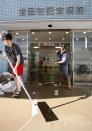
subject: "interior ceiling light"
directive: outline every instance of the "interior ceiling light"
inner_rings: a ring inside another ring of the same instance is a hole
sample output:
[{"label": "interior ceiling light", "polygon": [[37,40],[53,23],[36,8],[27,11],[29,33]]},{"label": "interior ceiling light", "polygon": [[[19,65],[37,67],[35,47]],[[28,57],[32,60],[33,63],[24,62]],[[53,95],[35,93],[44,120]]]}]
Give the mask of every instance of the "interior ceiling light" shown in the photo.
[{"label": "interior ceiling light", "polygon": [[34,46],[35,50],[36,49],[40,48],[38,46]]},{"label": "interior ceiling light", "polygon": [[80,38],[76,38],[76,41],[80,40],[78,39]]},{"label": "interior ceiling light", "polygon": [[35,33],[36,32],[32,32],[33,36]]},{"label": "interior ceiling light", "polygon": [[64,36],[62,39],[63,40],[65,40]]},{"label": "interior ceiling light", "polygon": [[20,33],[16,32],[16,36],[17,35]]},{"label": "interior ceiling light", "polygon": [[21,39],[24,40],[25,40],[25,38]]},{"label": "interior ceiling light", "polygon": [[35,40],[37,41],[38,39],[36,36]]},{"label": "interior ceiling light", "polygon": [[62,48],[60,46],[56,46],[58,47],[54,47],[57,49]]},{"label": "interior ceiling light", "polygon": [[53,33],[49,31],[48,33],[50,34]]},{"label": "interior ceiling light", "polygon": [[83,34],[86,34],[88,32],[83,32]]},{"label": "interior ceiling light", "polygon": [[63,47],[66,45],[63,45],[65,44],[61,45]]},{"label": "interior ceiling light", "polygon": [[66,34],[69,34],[68,30],[67,32],[66,30]]}]

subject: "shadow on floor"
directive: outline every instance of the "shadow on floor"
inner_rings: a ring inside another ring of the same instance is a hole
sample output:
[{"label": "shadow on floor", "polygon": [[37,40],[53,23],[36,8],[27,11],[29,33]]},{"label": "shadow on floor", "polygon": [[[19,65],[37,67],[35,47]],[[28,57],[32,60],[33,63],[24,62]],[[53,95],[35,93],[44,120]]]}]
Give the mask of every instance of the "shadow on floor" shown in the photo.
[{"label": "shadow on floor", "polygon": [[63,104],[52,107],[51,109],[60,108],[58,107],[64,106],[68,104],[70,104],[80,100],[85,99],[89,97],[90,96],[86,95],[84,96],[83,96],[75,100],[71,101],[68,102]]}]

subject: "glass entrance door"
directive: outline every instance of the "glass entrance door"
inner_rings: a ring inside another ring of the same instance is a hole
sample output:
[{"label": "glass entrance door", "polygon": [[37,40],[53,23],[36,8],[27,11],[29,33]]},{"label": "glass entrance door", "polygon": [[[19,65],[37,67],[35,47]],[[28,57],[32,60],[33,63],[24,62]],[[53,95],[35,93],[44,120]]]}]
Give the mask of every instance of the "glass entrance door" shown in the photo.
[{"label": "glass entrance door", "polygon": [[[42,31],[32,31],[31,34],[31,40],[29,52],[30,52],[29,71],[30,69],[30,81],[35,84],[38,85],[36,84],[44,83],[55,82],[57,76],[58,70],[58,65],[54,62],[57,61],[57,54],[56,52],[61,45],[65,45],[67,53],[68,53],[69,57],[69,69],[73,70],[72,69],[72,63],[71,58],[72,46],[71,39],[70,34],[71,36],[69,29],[68,31],[64,30],[56,30],[48,31],[50,30],[44,31],[40,30]],[[71,74],[70,71],[69,73]]]},{"label": "glass entrance door", "polygon": [[[58,74],[58,68],[59,68],[58,66],[60,65],[56,64],[55,65],[55,61],[57,61],[58,60],[57,55],[57,53],[56,53],[58,49],[59,48],[60,48],[62,44],[65,44],[63,43],[57,43],[51,42],[47,43],[43,42],[45,43],[31,43],[30,50],[31,50],[30,55],[29,69],[30,71],[30,78],[31,82],[35,84],[46,83],[51,82],[55,82],[56,78]],[[71,76],[71,70],[72,66],[71,68],[72,63],[71,60],[70,47],[70,43],[66,43],[66,50],[69,56],[69,73]]]},{"label": "glass entrance door", "polygon": [[74,84],[88,85],[92,84],[92,39],[91,32],[89,31],[78,30],[74,31]]},{"label": "glass entrance door", "polygon": [[53,75],[53,78],[52,78],[54,82],[54,75],[57,71],[57,68],[54,63],[56,59],[55,43],[31,43],[31,52],[30,67],[30,76],[32,83],[38,84],[41,83],[45,83],[49,82],[51,75]]}]

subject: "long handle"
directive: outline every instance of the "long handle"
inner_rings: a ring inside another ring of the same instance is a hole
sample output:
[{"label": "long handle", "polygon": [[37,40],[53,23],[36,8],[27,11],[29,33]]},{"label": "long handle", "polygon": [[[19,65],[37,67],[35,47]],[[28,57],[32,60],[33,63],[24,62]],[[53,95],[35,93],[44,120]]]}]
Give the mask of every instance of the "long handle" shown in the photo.
[{"label": "long handle", "polygon": [[[36,100],[32,100],[32,98],[30,96],[23,83],[18,76],[16,72],[13,72],[17,75],[16,76],[24,90],[28,97],[32,105],[32,117],[33,117],[38,114],[39,110],[38,112],[37,100],[35,99]],[[13,70],[14,68],[11,63],[7,55],[5,55],[6,58],[10,65]]]},{"label": "long handle", "polygon": [[[17,78],[24,90],[30,100],[32,101],[32,98],[30,96],[23,83],[18,76],[16,72],[14,72]],[[14,68],[11,63],[7,55],[5,56],[10,65],[13,70]]]}]

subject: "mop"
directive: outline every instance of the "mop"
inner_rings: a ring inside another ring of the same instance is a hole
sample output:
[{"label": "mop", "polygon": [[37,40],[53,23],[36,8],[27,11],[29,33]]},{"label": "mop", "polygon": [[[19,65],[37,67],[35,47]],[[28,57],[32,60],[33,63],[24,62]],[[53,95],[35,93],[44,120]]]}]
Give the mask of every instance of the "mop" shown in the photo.
[{"label": "mop", "polygon": [[[47,122],[57,120],[59,119],[57,117],[47,104],[46,102],[38,102],[38,104],[36,99],[34,100],[32,100],[32,98],[30,96],[23,83],[18,76],[16,72],[13,72],[17,75],[16,76],[24,90],[28,97],[32,105],[32,118],[38,114],[38,106],[40,110],[44,117]],[[31,122],[32,119],[31,119],[25,123],[23,127],[18,130],[20,131],[26,126],[27,126],[29,122]],[[10,65],[12,69],[14,69],[8,57],[7,56],[6,54],[5,56]]]},{"label": "mop", "polygon": [[53,60],[52,63],[53,64],[51,73],[49,79],[50,82],[43,83],[39,83],[38,86],[46,85],[50,84],[54,84],[55,82],[53,80],[53,75],[55,64]]},{"label": "mop", "polygon": [[41,83],[38,84],[38,86],[46,85],[56,83],[52,81],[53,79],[54,66],[55,62],[54,64],[53,58],[54,58],[52,53],[52,69],[51,73],[49,77],[49,82]]},{"label": "mop", "polygon": [[55,83],[53,80],[53,75],[55,66],[55,62],[53,61],[52,60],[53,64],[53,65],[50,77],[51,82],[49,83],[53,83],[51,84]]},{"label": "mop", "polygon": [[[16,76],[20,83],[25,92],[29,99],[32,105],[32,117],[33,117],[38,114],[38,109],[37,100],[35,99],[36,100],[32,100],[32,98],[30,96],[23,83],[18,76],[16,72],[13,72],[17,75]],[[4,51],[3,53],[4,55],[10,65],[13,70],[14,68],[11,63],[8,57]]]}]

